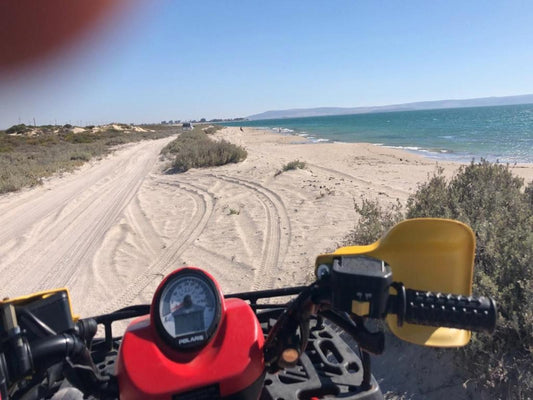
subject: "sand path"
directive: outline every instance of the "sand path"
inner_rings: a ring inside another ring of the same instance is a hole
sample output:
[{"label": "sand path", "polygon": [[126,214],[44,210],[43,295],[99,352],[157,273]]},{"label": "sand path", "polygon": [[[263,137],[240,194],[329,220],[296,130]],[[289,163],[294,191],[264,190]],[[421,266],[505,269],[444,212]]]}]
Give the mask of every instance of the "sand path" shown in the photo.
[{"label": "sand path", "polygon": [[98,277],[101,273],[93,263],[93,258],[101,245],[106,234],[117,222],[126,208],[135,197],[146,176],[155,167],[161,147],[171,139],[156,140],[127,146],[114,155],[93,164],[63,178],[56,178],[38,188],[2,197],[0,201],[0,286],[3,290],[3,296],[15,296],[56,287],[68,286],[76,297],[84,298],[83,303],[89,305],[97,295],[85,293],[85,285],[92,272]]}]

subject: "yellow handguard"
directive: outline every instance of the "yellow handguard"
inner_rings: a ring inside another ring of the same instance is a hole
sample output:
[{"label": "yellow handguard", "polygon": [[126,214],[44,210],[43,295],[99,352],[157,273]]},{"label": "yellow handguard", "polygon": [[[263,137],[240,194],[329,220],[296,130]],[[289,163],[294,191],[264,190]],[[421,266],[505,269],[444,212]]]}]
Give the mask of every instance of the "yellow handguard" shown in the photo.
[{"label": "yellow handguard", "polygon": [[[393,280],[404,284],[406,288],[471,296],[475,245],[475,238],[473,232],[467,225],[453,220],[430,218],[420,218],[402,221],[388,231],[379,241],[366,246],[352,246],[339,248],[334,253],[317,256],[315,267],[324,264],[332,266],[334,257],[362,255],[382,260],[390,266]],[[465,330],[415,325],[404,322],[400,328],[397,324],[396,315],[391,314],[386,317],[389,328],[399,338],[412,343],[428,346],[443,347],[455,347],[467,345],[472,333]],[[359,314],[365,310],[366,305],[353,301],[352,311]],[[394,288],[390,294],[395,294]]]}]

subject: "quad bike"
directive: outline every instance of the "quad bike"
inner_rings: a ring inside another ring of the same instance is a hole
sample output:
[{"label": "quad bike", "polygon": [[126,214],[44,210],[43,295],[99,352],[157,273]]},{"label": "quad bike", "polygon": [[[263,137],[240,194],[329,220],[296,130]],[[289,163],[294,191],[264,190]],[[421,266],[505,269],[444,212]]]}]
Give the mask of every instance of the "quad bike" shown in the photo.
[{"label": "quad bike", "polygon": [[[456,221],[433,219],[414,219],[401,222],[372,245],[340,248],[333,253],[318,256],[315,264],[316,280],[311,285],[228,295],[224,296],[213,277],[201,269],[189,267],[176,270],[164,278],[155,293],[151,304],[127,307],[112,313],[83,319],[72,316],[68,290],[60,289],[2,301],[0,328],[0,400],[53,398],[58,399],[94,398],[99,399],[317,399],[321,398],[382,399],[381,391],[370,370],[370,355],[384,352],[384,334],[378,320],[386,320],[390,330],[401,339],[420,345],[443,347],[463,346],[470,341],[470,330],[492,332],[496,322],[496,306],[491,298],[471,296],[475,240],[470,227]],[[121,337],[113,336],[113,322],[134,318]],[[263,299],[293,297],[286,303]],[[100,324],[105,334],[96,336]],[[377,320],[372,331],[367,325]]]}]

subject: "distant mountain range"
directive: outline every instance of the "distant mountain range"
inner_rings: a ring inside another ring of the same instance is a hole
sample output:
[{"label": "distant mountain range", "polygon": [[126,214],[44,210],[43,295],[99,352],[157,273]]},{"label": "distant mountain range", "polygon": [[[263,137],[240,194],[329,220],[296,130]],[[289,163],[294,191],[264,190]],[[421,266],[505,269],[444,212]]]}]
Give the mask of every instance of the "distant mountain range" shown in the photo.
[{"label": "distant mountain range", "polygon": [[334,107],[326,107],[299,109],[278,110],[268,111],[246,117],[251,120],[291,118],[323,116],[357,114],[383,112],[406,111],[437,109],[475,107],[526,104],[533,103],[533,94],[513,96],[477,98],[473,99],[447,100],[431,101],[409,103],[392,105],[348,108]]}]

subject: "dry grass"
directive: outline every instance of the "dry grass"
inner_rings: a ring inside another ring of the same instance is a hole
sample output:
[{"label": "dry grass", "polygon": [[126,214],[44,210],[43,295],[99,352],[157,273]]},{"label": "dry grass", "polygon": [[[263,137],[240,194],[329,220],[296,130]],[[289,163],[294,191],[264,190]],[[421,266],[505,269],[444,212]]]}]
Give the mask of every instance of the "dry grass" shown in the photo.
[{"label": "dry grass", "polygon": [[84,132],[74,133],[70,125],[60,126],[47,125],[34,128],[23,125],[14,126],[5,131],[0,131],[0,194],[19,190],[24,187],[30,187],[42,183],[43,179],[56,173],[70,171],[93,158],[104,156],[116,145],[148,139],[155,139],[178,133],[178,128],[170,129],[158,126],[150,127],[156,132],[139,132],[127,130],[131,126],[123,124],[118,125],[122,130],[112,128],[98,130],[88,126]]},{"label": "dry grass", "polygon": [[299,169],[305,169],[306,167],[306,163],[297,159],[286,164],[282,167],[282,169],[277,171],[274,176],[278,176],[282,173],[287,171]]}]

